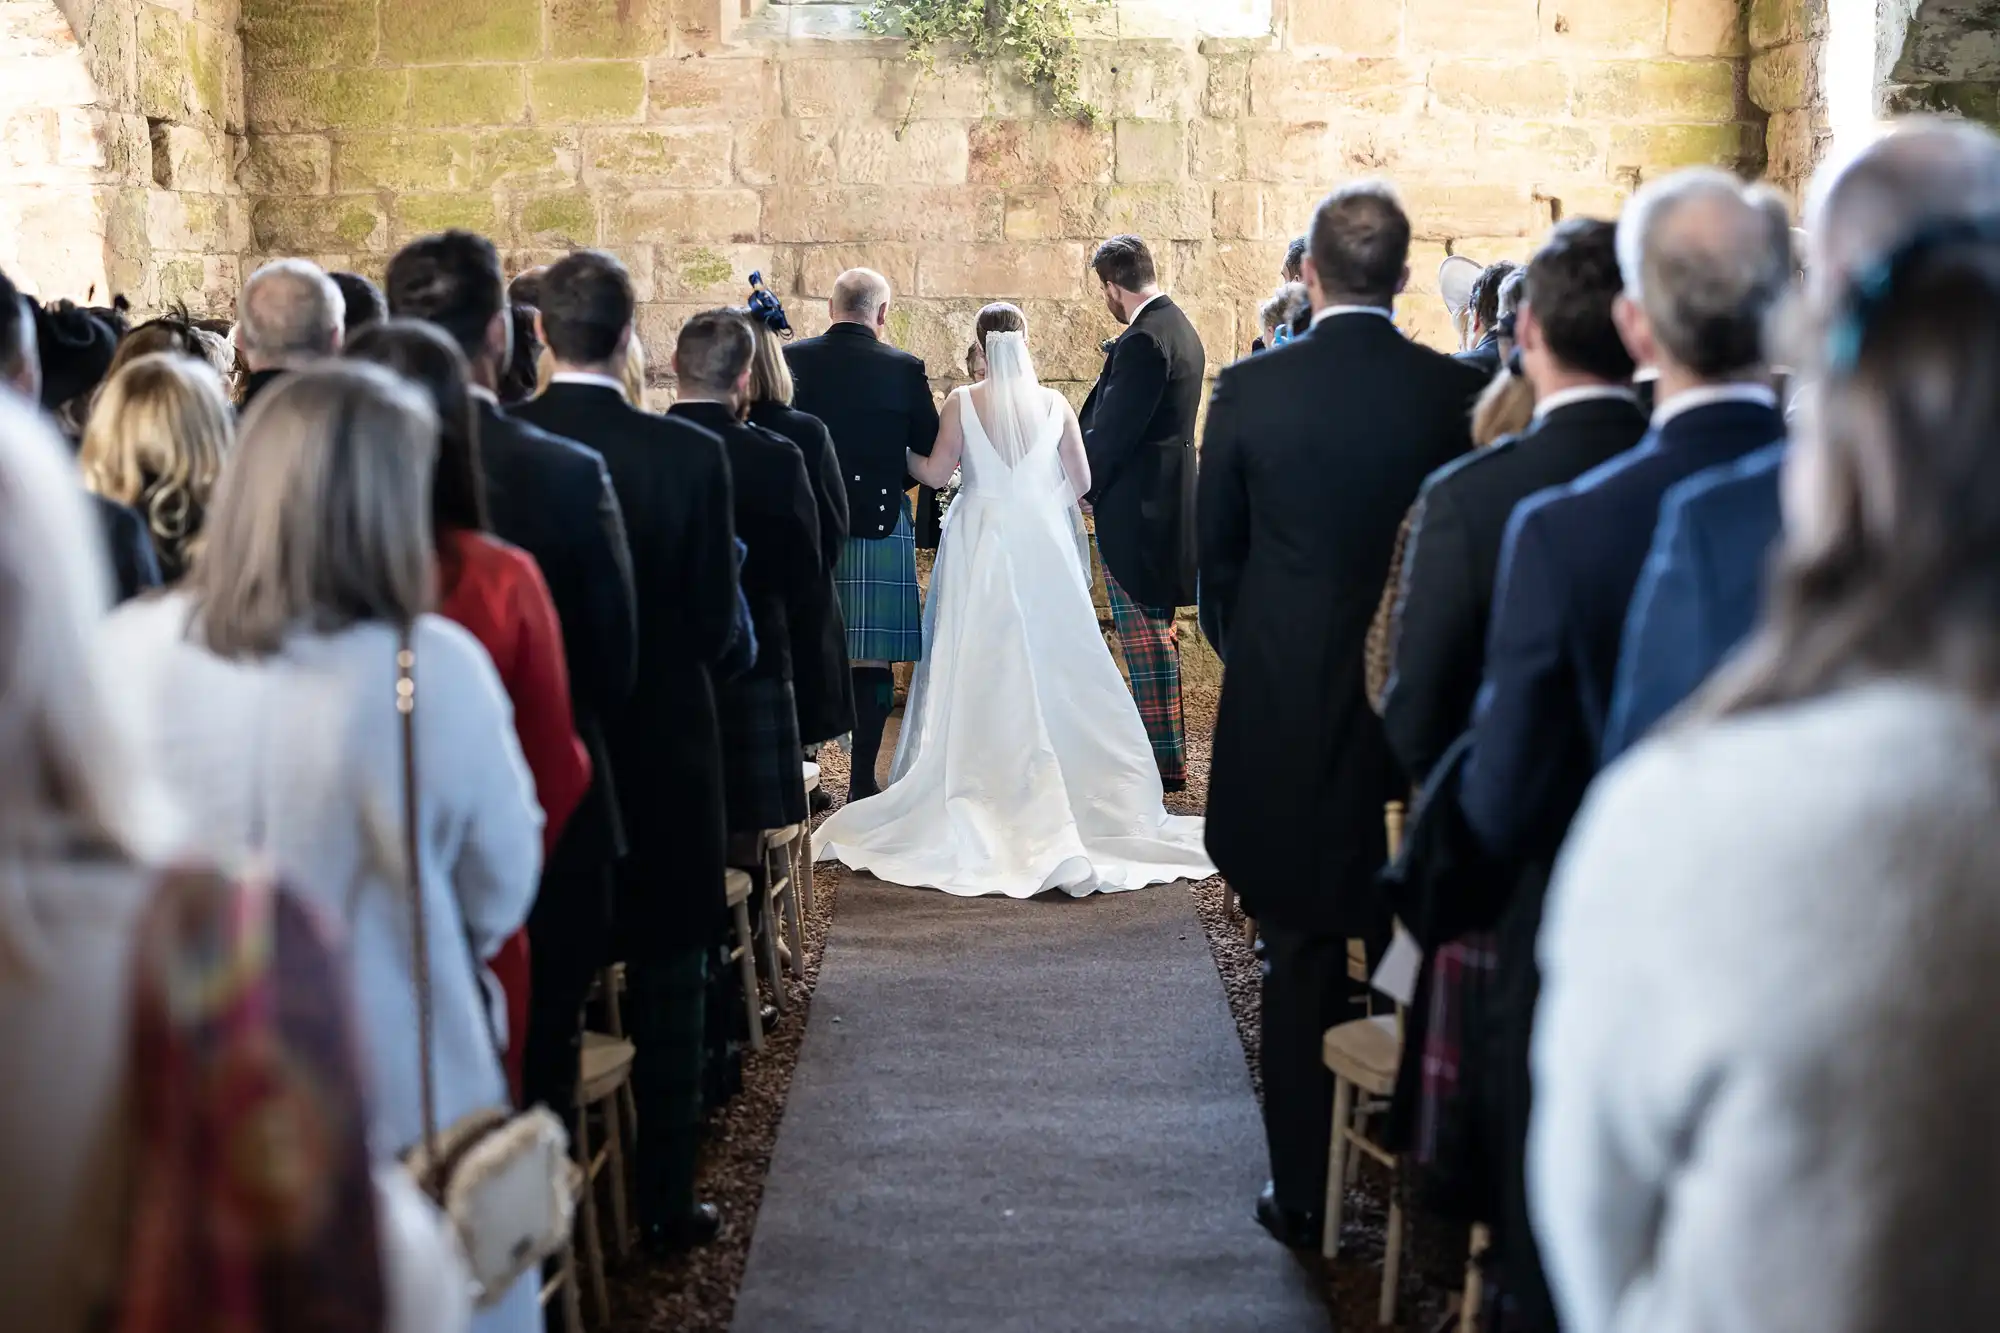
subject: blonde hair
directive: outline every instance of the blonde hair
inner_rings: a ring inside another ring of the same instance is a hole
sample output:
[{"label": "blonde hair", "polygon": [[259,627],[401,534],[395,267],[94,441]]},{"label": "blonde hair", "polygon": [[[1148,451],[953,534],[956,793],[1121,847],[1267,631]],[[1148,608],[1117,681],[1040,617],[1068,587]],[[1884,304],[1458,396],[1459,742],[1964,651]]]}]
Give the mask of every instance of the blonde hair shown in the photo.
[{"label": "blonde hair", "polygon": [[745,321],[751,326],[754,347],[750,378],[750,399],[751,403],[774,402],[789,406],[794,399],[795,387],[788,363],[783,353],[783,343],[779,335],[759,319],[752,318]]},{"label": "blonde hair", "polygon": [[157,353],[132,360],[104,386],[87,425],[79,457],[86,486],[97,493],[141,512],[170,580],[184,571],[214,488],[235,442],[235,419],[218,378],[206,364],[178,353]]},{"label": "blonde hair", "polygon": [[646,409],[647,360],[642,344],[635,331],[627,340],[627,352],[621,377],[627,399],[631,406],[642,411]]},{"label": "blonde hair", "polygon": [[1479,396],[1473,410],[1471,434],[1474,447],[1484,448],[1504,437],[1524,431],[1532,422],[1536,398],[1532,385],[1524,376],[1517,376],[1504,366]]},{"label": "blonde hair", "polygon": [[294,629],[334,632],[367,620],[406,625],[429,608],[433,597],[431,483],[439,428],[434,410],[421,390],[378,366],[342,361],[287,374],[259,397],[243,424],[243,447],[219,486],[207,531],[207,550],[191,579],[198,635],[211,651],[226,658],[274,653]]}]

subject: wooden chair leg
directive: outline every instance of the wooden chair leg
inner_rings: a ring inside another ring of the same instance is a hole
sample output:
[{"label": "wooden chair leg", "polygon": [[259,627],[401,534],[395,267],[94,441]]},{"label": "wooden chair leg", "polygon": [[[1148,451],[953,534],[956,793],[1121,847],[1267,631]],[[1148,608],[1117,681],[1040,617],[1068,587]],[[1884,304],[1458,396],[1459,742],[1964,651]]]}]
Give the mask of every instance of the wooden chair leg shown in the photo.
[{"label": "wooden chair leg", "polygon": [[804,958],[803,920],[800,891],[800,868],[798,864],[798,844],[795,840],[786,844],[781,853],[788,865],[784,910],[786,934],[791,954],[791,968],[794,976],[803,976]]},{"label": "wooden chair leg", "polygon": [[735,931],[739,945],[737,960],[747,1014],[749,1043],[753,1052],[762,1051],[765,1040],[758,987],[754,940],[747,902],[739,902],[732,908]]},{"label": "wooden chair leg", "polygon": [[1336,1076],[1322,1249],[1323,1256],[1329,1259],[1338,1257],[1340,1246],[1340,1231],[1344,1203],[1347,1145],[1347,1128],[1352,1109],[1353,1084]]},{"label": "wooden chair leg", "polygon": [[592,1303],[600,1323],[610,1324],[610,1306],[605,1274],[604,1253],[596,1195],[596,1183],[592,1168],[594,1153],[590,1139],[587,1114],[579,1110],[574,1119],[573,1129],[585,1175],[582,1203],[585,1265],[590,1278]]},{"label": "wooden chair leg", "polygon": [[800,854],[801,866],[799,883],[803,889],[802,912],[808,917],[814,912],[816,903],[816,879],[812,829],[809,818],[802,826],[800,837],[801,850]]},{"label": "wooden chair leg", "polygon": [[1254,947],[1257,937],[1257,924],[1254,918],[1250,917],[1246,911],[1244,919],[1243,932],[1246,946]]},{"label": "wooden chair leg", "polygon": [[1475,1224],[1471,1230],[1463,1294],[1461,1298],[1458,1326],[1459,1333],[1477,1333],[1483,1298],[1483,1279],[1479,1261],[1490,1242],[1489,1232],[1484,1225]]},{"label": "wooden chair leg", "polygon": [[772,993],[772,1003],[780,1014],[788,1010],[785,982],[778,947],[778,925],[773,913],[766,872],[760,879],[756,892],[762,937],[762,960]]},{"label": "wooden chair leg", "polygon": [[582,1333],[584,1326],[580,1291],[573,1244],[565,1243],[560,1256],[563,1320],[566,1333]]},{"label": "wooden chair leg", "polygon": [[1385,1240],[1385,1256],[1377,1322],[1384,1326],[1394,1325],[1398,1300],[1404,1223],[1400,1191],[1400,1172],[1392,1168],[1389,1187],[1388,1231]]},{"label": "wooden chair leg", "polygon": [[619,1096],[615,1094],[604,1102],[607,1171],[610,1177],[610,1193],[616,1252],[621,1261],[629,1256],[632,1244],[632,1233],[629,1219],[624,1134]]}]

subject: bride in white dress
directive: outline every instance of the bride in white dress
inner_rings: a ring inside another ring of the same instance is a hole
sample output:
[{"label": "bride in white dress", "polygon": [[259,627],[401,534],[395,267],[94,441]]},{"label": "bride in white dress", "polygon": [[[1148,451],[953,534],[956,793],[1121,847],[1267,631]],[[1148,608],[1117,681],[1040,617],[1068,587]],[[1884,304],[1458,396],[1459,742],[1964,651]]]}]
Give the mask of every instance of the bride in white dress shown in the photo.
[{"label": "bride in white dress", "polygon": [[924,621],[924,653],[911,691],[889,788],[832,814],[817,836],[821,855],[894,883],[935,888],[961,896],[1000,894],[1022,899],[1053,888],[1077,897],[1214,874],[1203,846],[1204,820],[1166,814],[1158,770],[1138,712],[1103,638],[1092,601],[1079,498],[1089,490],[1089,471],[1077,418],[1065,398],[1036,380],[1020,310],[1001,304],[980,312],[979,333],[988,368],[984,382],[954,391],[945,404],[937,443],[929,459],[910,455],[911,474],[936,487],[962,466],[962,485],[941,534]]}]

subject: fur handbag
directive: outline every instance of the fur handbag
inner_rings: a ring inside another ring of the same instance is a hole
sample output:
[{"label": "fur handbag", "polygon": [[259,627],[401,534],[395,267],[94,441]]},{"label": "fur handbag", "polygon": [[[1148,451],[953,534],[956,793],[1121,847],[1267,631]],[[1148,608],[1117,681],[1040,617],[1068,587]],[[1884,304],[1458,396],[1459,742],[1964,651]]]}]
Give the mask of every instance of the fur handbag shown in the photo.
[{"label": "fur handbag", "polygon": [[568,1135],[559,1119],[544,1107],[517,1114],[496,1108],[472,1112],[440,1132],[437,1122],[433,1050],[434,1032],[427,923],[422,890],[414,716],[415,694],[413,641],[406,629],[397,654],[396,706],[401,720],[405,852],[412,913],[414,976],[418,1008],[423,1140],[404,1155],[404,1165],[419,1186],[448,1216],[466,1258],[477,1304],[483,1308],[498,1302],[520,1277],[563,1249],[571,1233],[581,1174],[569,1155]]}]

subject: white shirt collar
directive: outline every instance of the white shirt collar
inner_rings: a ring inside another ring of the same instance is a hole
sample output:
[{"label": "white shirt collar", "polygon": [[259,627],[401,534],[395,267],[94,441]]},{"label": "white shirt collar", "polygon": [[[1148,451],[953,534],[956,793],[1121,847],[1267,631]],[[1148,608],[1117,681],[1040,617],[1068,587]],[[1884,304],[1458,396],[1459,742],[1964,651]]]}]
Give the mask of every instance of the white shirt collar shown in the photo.
[{"label": "white shirt collar", "polygon": [[1150,306],[1165,297],[1168,294],[1163,291],[1155,293],[1144,301],[1133,312],[1128,322],[1128,326],[1136,321],[1140,315]]},{"label": "white shirt collar", "polygon": [[473,398],[493,406],[500,406],[496,393],[479,383],[470,383],[467,388]]},{"label": "white shirt collar", "polygon": [[1627,386],[1600,384],[1576,386],[1554,392],[1537,401],[1533,413],[1533,420],[1538,422],[1554,411],[1579,403],[1609,399],[1620,399],[1637,404],[1636,394]]},{"label": "white shirt collar", "polygon": [[1353,314],[1364,314],[1376,316],[1393,323],[1394,315],[1390,308],[1359,305],[1332,305],[1314,312],[1311,323],[1315,327],[1327,319],[1338,316]]},{"label": "white shirt collar", "polygon": [[1758,383],[1735,383],[1702,386],[1682,392],[1656,407],[1651,418],[1651,427],[1656,431],[1675,418],[1694,409],[1724,403],[1751,403],[1775,409],[1777,405],[1776,393],[1769,385]]},{"label": "white shirt collar", "polygon": [[625,386],[621,381],[608,376],[585,372],[565,372],[554,373],[550,383],[579,385],[611,389],[619,394],[622,399],[625,395]]}]

